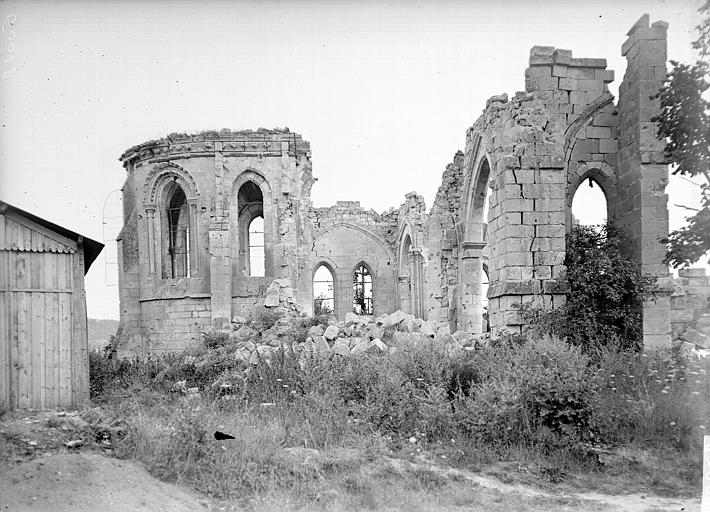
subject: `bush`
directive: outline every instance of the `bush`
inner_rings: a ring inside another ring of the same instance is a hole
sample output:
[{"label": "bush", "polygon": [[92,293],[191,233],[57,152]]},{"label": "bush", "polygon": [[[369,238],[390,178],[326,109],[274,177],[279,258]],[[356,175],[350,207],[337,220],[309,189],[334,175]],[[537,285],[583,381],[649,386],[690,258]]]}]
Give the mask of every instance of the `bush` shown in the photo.
[{"label": "bush", "polygon": [[266,331],[275,325],[282,315],[274,308],[268,308],[261,306],[263,307],[257,307],[250,312],[247,324],[252,328],[260,332]]},{"label": "bush", "polygon": [[686,357],[672,349],[647,351],[641,354],[629,351],[608,350],[603,353],[597,373],[601,383],[600,388],[593,401],[594,428],[600,438],[613,444],[625,444],[636,442],[645,446],[668,447],[687,451],[693,448],[700,450],[702,435],[706,427],[710,426],[710,404],[706,401],[710,393],[710,383],[707,378],[710,362],[692,357]]},{"label": "bush", "polygon": [[566,238],[566,261],[569,289],[565,306],[549,312],[531,304],[522,307],[522,316],[536,327],[536,335],[544,334],[558,336],[591,352],[610,343],[619,344],[625,349],[639,350],[642,344],[641,307],[644,300],[653,299],[657,291],[655,276],[642,273],[640,264],[629,257],[627,253],[630,242],[628,234],[611,223],[598,229],[587,226],[575,226]]},{"label": "bush", "polygon": [[203,340],[204,346],[208,349],[213,349],[223,347],[229,345],[229,333],[220,331],[215,331],[203,334]]},{"label": "bush", "polygon": [[479,383],[474,384],[466,395],[460,395],[456,403],[456,417],[461,427],[481,443],[499,446],[518,444],[529,446],[541,446],[549,451],[561,447],[571,447],[591,439],[591,401],[598,383],[588,371],[588,359],[579,348],[568,345],[558,339],[544,338],[531,340],[522,346],[490,348],[483,350],[474,361],[478,366]]},{"label": "bush", "polygon": [[331,307],[328,299],[321,293],[318,297],[314,298],[314,316],[329,316],[333,314],[333,311]]}]

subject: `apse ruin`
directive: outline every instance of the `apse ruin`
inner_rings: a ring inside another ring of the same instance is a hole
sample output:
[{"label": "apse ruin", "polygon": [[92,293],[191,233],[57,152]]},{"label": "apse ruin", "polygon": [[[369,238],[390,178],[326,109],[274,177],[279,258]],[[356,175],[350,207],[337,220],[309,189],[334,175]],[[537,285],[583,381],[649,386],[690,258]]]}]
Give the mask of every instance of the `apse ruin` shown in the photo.
[{"label": "apse ruin", "polygon": [[[287,129],[205,132],[194,135],[174,134],[130,148],[120,158],[128,175],[123,190],[125,223],[118,240],[121,317],[119,347],[132,352],[175,350],[200,337],[207,328],[226,324],[264,302],[270,282],[283,278],[293,288],[293,299],[307,314],[326,306],[340,319],[353,310],[375,316],[401,309],[420,318],[448,324],[450,331],[482,332],[489,328],[494,337],[504,331],[520,332],[523,325],[515,305],[531,300],[550,308],[565,301],[565,234],[571,227],[571,203],[579,184],[593,179],[607,195],[608,213],[634,234],[631,252],[647,272],[666,278],[669,270],[662,262],[665,249],[657,240],[668,232],[667,195],[668,169],[652,118],[659,113],[659,101],[651,99],[666,75],[666,23],[642,17],[631,29],[621,51],[628,61],[617,102],[606,86],[616,78],[603,59],[574,57],[571,51],[540,46],[532,47],[523,92],[489,98],[481,115],[467,131],[464,151],[457,151],[445,169],[435,201],[428,211],[423,198],[412,191],[399,208],[383,213],[363,209],[358,201],[340,201],[329,207],[313,207],[310,197],[314,179],[309,141]],[[670,295],[644,305],[643,328],[645,346],[669,344],[671,332]],[[486,316],[481,283],[488,278]]]}]

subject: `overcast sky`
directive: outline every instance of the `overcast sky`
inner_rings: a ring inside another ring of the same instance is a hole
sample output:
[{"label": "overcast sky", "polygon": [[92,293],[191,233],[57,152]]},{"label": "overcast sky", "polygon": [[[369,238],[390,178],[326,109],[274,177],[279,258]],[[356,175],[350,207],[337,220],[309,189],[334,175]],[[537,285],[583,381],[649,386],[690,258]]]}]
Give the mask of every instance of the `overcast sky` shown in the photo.
[{"label": "overcast sky", "polygon": [[[669,57],[686,62],[694,58],[690,45],[695,36],[698,0],[618,0],[595,2],[541,1],[391,2],[211,2],[63,1],[41,2],[0,0],[3,29],[0,50],[0,84],[2,128],[0,132],[0,199],[102,242],[104,200],[123,185],[125,173],[117,159],[127,147],[174,132],[287,126],[311,142],[314,174],[319,178],[311,193],[315,206],[327,206],[338,200],[360,200],[364,207],[382,211],[403,202],[404,194],[413,190],[423,194],[430,208],[446,164],[465,143],[465,131],[480,114],[489,96],[524,90],[524,74],[531,45],[548,45],[572,50],[575,57],[606,57],[617,78],[610,88],[615,95],[626,65],[619,52],[627,31],[643,13],[669,22]],[[87,277],[88,314],[95,318],[118,318],[117,287],[104,284],[117,281],[105,258],[116,261],[112,250],[95,262]],[[673,177],[670,203],[698,203],[697,188]],[[676,228],[686,213],[673,207],[670,222]]]}]

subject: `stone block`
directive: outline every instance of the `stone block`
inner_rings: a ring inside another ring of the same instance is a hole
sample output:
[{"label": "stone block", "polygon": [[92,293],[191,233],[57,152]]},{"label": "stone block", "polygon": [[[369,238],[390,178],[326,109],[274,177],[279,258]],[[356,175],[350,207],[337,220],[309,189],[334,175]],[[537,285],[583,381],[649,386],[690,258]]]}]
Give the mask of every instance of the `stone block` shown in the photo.
[{"label": "stone block", "polygon": [[564,263],[565,255],[563,252],[557,251],[541,251],[532,253],[533,261],[536,266],[550,266],[561,265]]},{"label": "stone block", "polygon": [[517,252],[508,252],[502,256],[506,265],[511,266],[524,266],[533,264],[533,253],[525,251],[519,251]]},{"label": "stone block", "polygon": [[[552,278],[552,267],[547,265],[537,265],[533,267],[533,276],[535,279],[539,279],[543,280]],[[550,239],[545,239],[548,240]]]},{"label": "stone block", "polygon": [[530,67],[525,70],[525,76],[535,78],[550,78],[552,75],[552,68],[548,66],[533,66],[535,67]]},{"label": "stone block", "polygon": [[335,325],[329,325],[325,330],[323,334],[324,338],[329,341],[331,341],[337,338],[339,334],[339,328]]},{"label": "stone block", "polygon": [[549,78],[538,78],[538,90],[545,91],[553,91],[558,89],[559,85],[559,79],[556,77],[551,77]]},{"label": "stone block", "polygon": [[594,117],[593,122],[593,126],[616,126],[618,116],[611,113],[605,112],[601,112]]},{"label": "stone block", "polygon": [[570,66],[578,67],[583,68],[606,68],[607,64],[607,60],[603,58],[572,58],[570,62]]},{"label": "stone block", "polygon": [[595,70],[591,69],[576,67],[570,67],[567,74],[568,78],[572,78],[576,80],[593,80],[595,77]]},{"label": "stone block", "polygon": [[331,347],[332,354],[336,354],[342,356],[346,356],[350,355],[350,348],[347,339],[343,338],[337,338],[333,344],[332,349]]},{"label": "stone block", "polygon": [[523,212],[523,224],[529,225],[544,224],[548,224],[550,221],[550,213],[548,212],[532,211],[534,212]]},{"label": "stone block", "polygon": [[614,81],[614,70],[599,69],[595,69],[595,80],[599,80],[605,83],[610,83]]},{"label": "stone block", "polygon": [[551,75],[555,77],[566,77],[567,75],[567,71],[568,67],[567,66],[559,65],[553,65],[552,69],[551,70]]},{"label": "stone block", "polygon": [[535,211],[542,212],[544,211],[551,212],[563,211],[565,207],[565,200],[561,198],[556,198],[552,199],[535,199]]},{"label": "stone block", "polygon": [[504,203],[504,207],[507,212],[518,212],[533,211],[535,208],[535,204],[533,199],[518,199],[506,199]]},{"label": "stone block", "polygon": [[586,129],[586,134],[587,138],[598,139],[611,139],[612,135],[611,127],[595,126],[588,126]]},{"label": "stone block", "polygon": [[553,54],[553,59],[556,64],[565,65],[569,65],[572,57],[572,51],[564,49],[556,49]]},{"label": "stone block", "polygon": [[618,149],[618,142],[614,139],[600,139],[599,144],[599,149],[601,153],[608,153],[615,154]]},{"label": "stone block", "polygon": [[710,349],[710,336],[700,332],[692,328],[688,328],[684,333],[684,337],[686,341],[706,349]]},{"label": "stone block", "polygon": [[582,91],[595,92],[602,92],[604,87],[603,86],[603,82],[592,79],[590,80],[582,79],[578,81],[578,90]]},{"label": "stone block", "polygon": [[570,95],[570,103],[577,105],[587,105],[588,103],[587,96],[587,92],[583,91],[575,90],[571,90]]},{"label": "stone block", "polygon": [[575,78],[563,77],[559,79],[559,89],[567,91],[574,91],[578,90],[578,82]]},{"label": "stone block", "polygon": [[538,225],[534,227],[535,233],[536,236],[545,237],[560,237],[564,238],[566,233],[564,223],[559,225]]},{"label": "stone block", "polygon": [[537,178],[537,182],[545,184],[561,184],[566,183],[566,174],[559,170],[541,169],[536,172]]}]

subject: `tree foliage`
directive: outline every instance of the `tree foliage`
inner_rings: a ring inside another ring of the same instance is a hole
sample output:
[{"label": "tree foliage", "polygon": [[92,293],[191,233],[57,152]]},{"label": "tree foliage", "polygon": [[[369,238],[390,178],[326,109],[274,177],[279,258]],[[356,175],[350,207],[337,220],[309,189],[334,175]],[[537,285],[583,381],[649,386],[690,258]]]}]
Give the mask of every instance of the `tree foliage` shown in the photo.
[{"label": "tree foliage", "polygon": [[640,264],[629,257],[625,250],[630,244],[627,233],[610,223],[600,229],[588,226],[575,226],[567,236],[566,254],[567,276],[570,287],[565,306],[549,311],[528,306],[522,308],[523,317],[544,333],[566,338],[568,342],[591,350],[617,342],[623,348],[640,349],[642,341],[641,309],[643,301],[654,297],[657,290],[654,276],[642,272]]},{"label": "tree foliage", "polygon": [[668,250],[665,261],[676,267],[694,263],[710,251],[710,103],[703,96],[710,86],[707,80],[710,68],[705,59],[710,51],[710,0],[700,8],[701,21],[697,28],[700,37],[692,44],[700,53],[700,59],[694,64],[685,64],[670,60],[672,67],[656,97],[660,100],[661,114],[653,119],[658,123],[658,136],[666,139],[665,156],[675,167],[672,174],[701,179],[701,208],[693,215],[686,218],[688,225],[670,233],[662,242],[667,244]]}]

